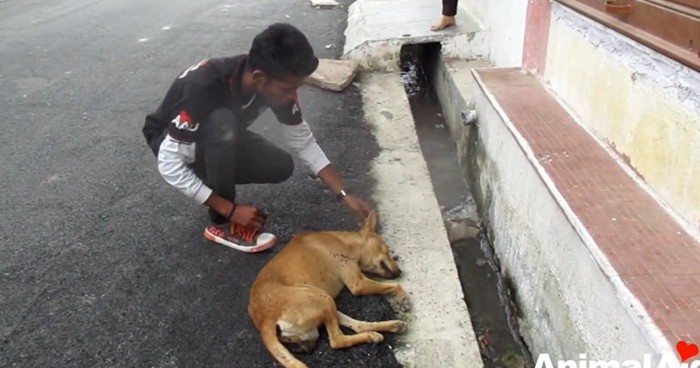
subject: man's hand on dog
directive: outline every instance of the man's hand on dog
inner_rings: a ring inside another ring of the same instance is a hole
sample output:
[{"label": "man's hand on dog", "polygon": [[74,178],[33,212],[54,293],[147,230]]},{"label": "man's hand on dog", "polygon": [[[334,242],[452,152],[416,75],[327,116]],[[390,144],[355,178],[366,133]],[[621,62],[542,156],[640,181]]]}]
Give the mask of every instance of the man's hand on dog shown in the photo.
[{"label": "man's hand on dog", "polygon": [[263,227],[267,219],[267,215],[261,210],[253,206],[248,205],[244,204],[237,204],[235,209],[231,217],[230,221],[237,224],[244,226],[253,228],[257,230]]},{"label": "man's hand on dog", "polygon": [[344,197],[344,202],[350,209],[359,219],[364,220],[370,214],[371,208],[366,202],[359,198],[353,195],[349,194]]}]

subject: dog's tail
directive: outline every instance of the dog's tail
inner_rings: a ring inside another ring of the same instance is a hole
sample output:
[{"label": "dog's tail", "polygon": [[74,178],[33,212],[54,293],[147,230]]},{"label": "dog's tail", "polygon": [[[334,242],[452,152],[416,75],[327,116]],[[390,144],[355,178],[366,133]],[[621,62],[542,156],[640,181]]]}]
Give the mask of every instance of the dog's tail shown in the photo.
[{"label": "dog's tail", "polygon": [[262,326],[261,333],[262,341],[264,345],[273,357],[284,367],[304,365],[303,363],[294,356],[279,340],[277,335],[276,322],[267,322]]}]

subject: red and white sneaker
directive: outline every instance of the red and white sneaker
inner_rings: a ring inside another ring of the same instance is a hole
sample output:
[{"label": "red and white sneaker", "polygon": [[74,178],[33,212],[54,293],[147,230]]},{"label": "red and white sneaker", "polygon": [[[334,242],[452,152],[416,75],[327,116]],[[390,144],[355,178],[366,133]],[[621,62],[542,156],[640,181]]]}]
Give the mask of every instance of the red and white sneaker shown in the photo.
[{"label": "red and white sneaker", "polygon": [[229,247],[242,252],[253,253],[262,251],[268,249],[274,245],[277,239],[275,235],[258,231],[242,226],[229,223],[218,225],[212,224],[207,227],[204,232],[204,237],[209,240]]}]

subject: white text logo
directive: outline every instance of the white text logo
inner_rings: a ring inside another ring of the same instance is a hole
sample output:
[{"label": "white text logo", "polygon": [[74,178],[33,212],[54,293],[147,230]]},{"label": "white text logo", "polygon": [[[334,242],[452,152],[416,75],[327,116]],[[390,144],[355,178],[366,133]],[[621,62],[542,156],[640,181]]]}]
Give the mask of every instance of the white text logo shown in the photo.
[{"label": "white text logo", "polygon": [[535,368],[700,368],[700,361],[695,361],[691,363],[679,363],[678,359],[671,355],[663,355],[658,363],[652,363],[652,356],[649,354],[645,354],[642,361],[636,360],[627,360],[623,361],[611,360],[596,360],[588,359],[585,354],[580,354],[578,360],[559,360],[555,363],[548,354],[540,354],[537,360]]},{"label": "white text logo", "polygon": [[193,124],[190,117],[185,110],[182,110],[172,121],[172,122],[178,130],[184,130],[192,132],[196,131],[200,125],[197,123]]}]

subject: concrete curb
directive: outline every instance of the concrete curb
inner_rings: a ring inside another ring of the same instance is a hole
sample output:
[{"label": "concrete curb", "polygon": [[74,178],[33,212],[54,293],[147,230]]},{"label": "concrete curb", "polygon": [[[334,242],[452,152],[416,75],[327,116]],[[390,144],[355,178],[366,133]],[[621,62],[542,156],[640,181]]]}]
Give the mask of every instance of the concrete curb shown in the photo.
[{"label": "concrete curb", "polygon": [[372,127],[382,151],[373,163],[372,175],[377,179],[376,195],[379,217],[383,229],[382,235],[398,258],[404,272],[400,282],[411,297],[413,310],[403,318],[409,323],[409,330],[400,337],[396,353],[397,358],[404,367],[450,367],[484,367],[467,308],[440,210],[432,186],[427,166],[420,149],[409,104],[398,73],[361,75],[360,80],[366,121]]}]

